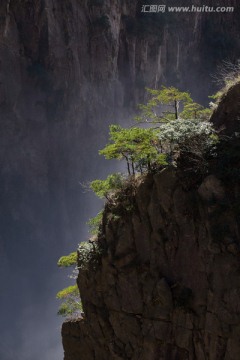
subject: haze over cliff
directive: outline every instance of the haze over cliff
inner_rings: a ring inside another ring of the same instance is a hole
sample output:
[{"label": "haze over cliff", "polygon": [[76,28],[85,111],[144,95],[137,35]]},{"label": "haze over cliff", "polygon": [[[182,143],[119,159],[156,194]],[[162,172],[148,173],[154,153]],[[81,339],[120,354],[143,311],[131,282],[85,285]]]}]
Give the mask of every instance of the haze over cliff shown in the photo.
[{"label": "haze over cliff", "polygon": [[156,87],[164,83],[190,90],[197,100],[206,101],[214,86],[210,84],[209,74],[214,73],[217,65],[224,59],[235,61],[239,58],[240,46],[238,38],[239,30],[239,7],[236,1],[231,1],[236,11],[231,14],[199,14],[168,16],[141,14],[141,1],[95,0],[76,1],[36,0],[29,1],[2,0],[0,6],[0,74],[1,150],[0,155],[1,167],[0,188],[1,210],[0,226],[1,272],[1,308],[5,310],[1,320],[0,331],[5,334],[1,337],[0,357],[4,360],[11,360],[21,356],[25,360],[40,359],[39,349],[46,348],[46,353],[41,358],[59,359],[61,355],[61,346],[57,327],[60,323],[55,317],[55,293],[62,284],[61,274],[56,275],[55,264],[59,256],[75,247],[80,240],[87,235],[83,225],[88,218],[97,212],[91,197],[83,196],[79,183],[105,174],[107,170],[97,156],[97,151],[105,141],[109,122],[124,121],[133,110],[137,102],[142,101],[145,86]]}]

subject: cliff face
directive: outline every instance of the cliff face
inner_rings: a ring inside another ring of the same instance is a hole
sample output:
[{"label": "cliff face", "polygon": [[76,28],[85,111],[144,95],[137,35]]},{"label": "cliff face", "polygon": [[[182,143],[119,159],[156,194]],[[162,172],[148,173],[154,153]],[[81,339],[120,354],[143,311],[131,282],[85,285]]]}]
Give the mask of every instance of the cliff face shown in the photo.
[{"label": "cliff face", "polygon": [[[54,291],[47,290],[46,281],[55,268],[55,261],[73,242],[78,243],[87,212],[91,216],[91,206],[84,201],[79,183],[105,174],[102,163],[97,157],[97,151],[105,143],[108,123],[127,118],[136,103],[142,100],[145,86],[156,87],[162,82],[191,90],[198,99],[202,99],[202,93],[213,92],[209,87],[209,75],[223,59],[228,58],[234,61],[239,58],[240,46],[238,41],[239,27],[239,9],[236,0],[224,3],[237,7],[234,13],[214,15],[199,14],[168,16],[141,14],[141,2],[136,0],[129,1],[119,0],[2,0],[0,4],[0,147],[0,200],[1,204],[0,217],[1,282],[2,286],[1,307],[11,309],[6,311],[0,325],[4,330],[21,316],[19,310],[15,305],[15,298],[19,298],[19,308],[45,303],[54,298]],[[0,348],[0,357],[5,358],[7,353]],[[20,332],[16,329],[17,335],[21,344]],[[9,334],[9,349],[13,340]],[[196,87],[195,78],[201,78]],[[16,273],[20,276],[16,285]],[[9,291],[9,283],[15,284]],[[38,354],[29,356],[35,359]],[[19,356],[17,349],[15,357]],[[33,271],[35,278],[32,282]]]},{"label": "cliff face", "polygon": [[[144,87],[170,83],[193,91],[199,99],[209,90],[209,73],[214,72],[217,64],[226,58],[235,60],[239,57],[240,47],[236,39],[239,32],[239,9],[235,1],[225,4],[235,6],[235,12],[230,14],[207,14],[197,13],[189,15],[152,14],[141,14],[141,2],[133,1],[88,0],[81,1],[71,0],[66,3],[50,0],[16,1],[2,0],[0,7],[0,47],[1,51],[0,82],[1,140],[1,201],[5,209],[2,215],[2,241],[9,251],[7,242],[16,245],[19,238],[28,238],[27,242],[34,243],[47,239],[71,239],[80,233],[79,219],[82,209],[80,182],[86,174],[89,180],[102,167],[96,164],[95,155],[105,140],[108,123],[127,118],[135,104],[142,100]],[[194,78],[200,79],[196,88]],[[49,207],[49,213],[44,210]]]},{"label": "cliff face", "polygon": [[[210,172],[198,186],[186,189],[186,182],[180,181],[179,174],[174,170],[167,169],[156,175],[149,175],[139,183],[130,206],[125,204],[126,200],[112,208],[106,207],[103,222],[103,232],[99,239],[105,250],[96,266],[80,267],[78,282],[85,314],[83,320],[64,323],[62,330],[65,360],[81,360],[132,359],[151,360],[156,359],[237,360],[240,352],[239,337],[240,309],[239,305],[240,285],[240,262],[239,214],[240,189],[238,180],[220,178],[216,171]],[[239,85],[229,90],[212,119],[221,119],[223,108],[228,108],[234,94],[239,93]],[[225,117],[225,132],[232,135],[233,123],[238,127],[239,105],[235,106],[234,121],[228,123]]]}]

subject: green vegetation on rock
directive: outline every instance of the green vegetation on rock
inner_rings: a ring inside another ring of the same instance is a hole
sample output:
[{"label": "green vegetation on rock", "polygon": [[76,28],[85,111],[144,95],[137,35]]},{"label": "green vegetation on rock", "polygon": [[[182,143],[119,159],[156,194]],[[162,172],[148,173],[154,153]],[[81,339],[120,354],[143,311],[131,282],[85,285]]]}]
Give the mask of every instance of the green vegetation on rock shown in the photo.
[{"label": "green vegetation on rock", "polygon": [[[71,318],[79,316],[82,310],[82,306],[81,304],[79,291],[77,286],[76,284],[71,286],[70,286],[59,291],[56,296],[58,300],[62,300],[62,302],[58,310],[58,315],[60,315],[66,317],[71,317]],[[66,256],[63,256],[59,259],[57,263],[59,267],[72,267],[74,268],[73,273],[74,274],[69,277],[76,279],[75,271],[76,273],[77,263],[77,252],[73,252]]]},{"label": "green vegetation on rock", "polygon": [[111,195],[113,192],[122,188],[123,181],[124,179],[123,175],[119,173],[115,173],[108,176],[106,180],[95,180],[90,183],[90,188],[100,199],[105,198],[108,200],[110,199]]},{"label": "green vegetation on rock", "polygon": [[79,269],[83,271],[90,270],[94,271],[98,267],[100,263],[101,255],[103,254],[103,250],[98,241],[88,241],[80,243],[78,250],[79,256]]},{"label": "green vegetation on rock", "polygon": [[[107,206],[112,206],[113,210],[110,218],[119,221],[120,217],[134,209],[134,198],[137,180],[146,174],[155,173],[170,165],[176,167],[180,164],[179,159],[184,158],[195,173],[203,173],[207,171],[205,156],[217,141],[217,137],[209,120],[212,110],[203,108],[200,104],[195,103],[188,92],[183,92],[173,87],[163,87],[159,90],[147,89],[149,98],[147,104],[139,106],[140,113],[135,117],[136,122],[134,126],[125,129],[119,125],[110,125],[109,143],[98,153],[108,159],[122,160],[126,162],[127,174],[115,173],[110,175],[104,180],[95,180],[90,183],[90,188],[99,198],[107,200]],[[86,242],[80,243],[78,251],[60,258],[58,265],[62,267],[75,266],[78,260],[78,268],[81,272],[95,271],[101,264],[101,259],[104,252],[103,246],[98,237],[101,233],[101,225],[103,221],[103,211],[100,211],[95,218],[90,219],[88,223],[91,234],[97,236]],[[58,313],[64,316],[74,316],[81,311],[80,297],[77,286],[73,285],[61,291],[56,296],[63,301]]]},{"label": "green vegetation on rock", "polygon": [[70,253],[70,254],[66,256],[62,256],[58,261],[57,265],[60,267],[68,267],[72,266],[77,265],[77,252],[74,252]]},{"label": "green vegetation on rock", "polygon": [[174,87],[168,87],[162,86],[162,89],[160,90],[147,89],[148,94],[150,95],[150,99],[148,100],[147,104],[140,104],[139,108],[141,111],[140,115],[135,118],[137,122],[158,123],[167,122],[172,120],[181,118],[181,109],[184,109],[185,106],[193,103],[189,93],[180,91]]},{"label": "green vegetation on rock", "polygon": [[133,127],[126,130],[118,125],[110,125],[110,143],[103,149],[99,151],[100,155],[104,155],[106,159],[126,160],[127,165],[128,175],[134,175],[139,169],[142,174],[143,170],[151,171],[155,166],[166,165],[166,156],[159,149],[158,133],[157,130],[151,128],[145,129],[147,128]]},{"label": "green vegetation on rock", "polygon": [[79,291],[77,285],[73,285],[66,288],[60,291],[56,294],[57,299],[64,300],[60,306],[57,314],[65,317],[77,317],[81,315],[82,309],[82,304],[81,304]]},{"label": "green vegetation on rock", "polygon": [[92,235],[98,235],[100,227],[102,220],[103,214],[103,210],[101,210],[96,216],[90,219],[87,223],[88,227],[89,226],[91,236]]},{"label": "green vegetation on rock", "polygon": [[[181,152],[186,151],[202,157],[204,154],[214,143],[213,139],[214,131],[209,120],[212,110],[203,108],[200,104],[195,103],[188,92],[182,92],[173,87],[162,87],[162,89],[156,90],[146,89],[149,95],[149,99],[146,105],[139,105],[140,113],[135,119],[139,125],[129,128],[123,128],[118,125],[110,125],[110,140],[106,147],[98,152],[107,159],[125,160],[127,164],[128,176],[134,176],[138,173],[157,171],[168,165],[173,165],[175,160],[180,156]],[[142,127],[141,124],[148,124]],[[111,188],[107,190],[111,193]],[[113,192],[115,187],[112,187]]]}]

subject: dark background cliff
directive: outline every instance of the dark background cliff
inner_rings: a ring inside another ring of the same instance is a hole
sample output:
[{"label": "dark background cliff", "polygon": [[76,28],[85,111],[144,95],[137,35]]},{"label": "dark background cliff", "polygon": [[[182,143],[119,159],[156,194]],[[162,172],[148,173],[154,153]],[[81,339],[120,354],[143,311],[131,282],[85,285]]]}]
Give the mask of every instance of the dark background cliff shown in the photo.
[{"label": "dark background cliff", "polygon": [[[143,98],[144,86],[157,87],[163,83],[173,85],[191,91],[196,100],[207,103],[207,95],[215,91],[210,76],[224,59],[228,59],[234,62],[239,58],[240,51],[239,30],[239,7],[236,1],[221,1],[222,6],[236,6],[233,14],[190,14],[185,15],[153,14],[141,14],[141,1],[93,0],[86,1],[26,0],[2,0],[0,6],[0,114],[1,160],[0,195],[1,303],[2,314],[0,329],[1,333],[0,356],[3,360],[21,359],[28,360],[44,358],[53,360],[61,358],[61,345],[54,300],[55,292],[63,286],[61,273],[57,276],[55,266],[57,258],[65,252],[72,250],[88,233],[84,224],[97,210],[90,195],[84,195],[79,183],[105,174],[107,170],[104,163],[97,157],[97,150],[105,143],[108,123],[125,120]],[[45,353],[38,354],[44,347]]]}]

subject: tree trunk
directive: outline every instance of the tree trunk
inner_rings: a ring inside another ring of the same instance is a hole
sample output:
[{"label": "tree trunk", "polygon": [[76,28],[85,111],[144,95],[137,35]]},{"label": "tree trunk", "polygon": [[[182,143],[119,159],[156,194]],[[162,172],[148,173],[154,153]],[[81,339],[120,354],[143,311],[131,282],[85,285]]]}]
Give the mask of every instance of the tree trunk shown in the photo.
[{"label": "tree trunk", "polygon": [[133,161],[131,162],[132,170],[132,174],[135,175],[135,170]]},{"label": "tree trunk", "polygon": [[174,101],[175,115],[175,119],[178,120],[178,113],[179,105],[179,101],[175,100]]}]

